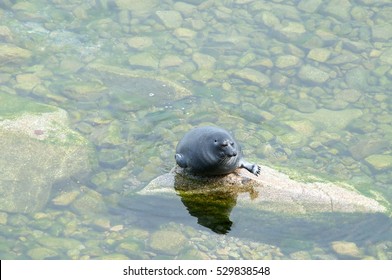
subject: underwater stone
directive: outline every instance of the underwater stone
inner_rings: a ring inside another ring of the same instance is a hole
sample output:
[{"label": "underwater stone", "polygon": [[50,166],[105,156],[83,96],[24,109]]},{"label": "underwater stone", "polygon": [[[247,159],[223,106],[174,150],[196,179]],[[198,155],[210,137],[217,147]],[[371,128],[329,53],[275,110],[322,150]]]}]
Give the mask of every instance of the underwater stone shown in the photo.
[{"label": "underwater stone", "polygon": [[153,42],[151,38],[149,37],[132,37],[127,40],[127,45],[128,43],[129,47],[136,49],[142,49],[147,48],[151,46]]},{"label": "underwater stone", "polygon": [[175,55],[167,54],[160,60],[159,65],[160,68],[166,68],[179,66],[184,63],[183,62],[183,61],[179,56]]},{"label": "underwater stone", "polygon": [[375,40],[382,40],[387,41],[391,39],[392,37],[392,24],[387,22],[383,24],[373,25],[372,28],[372,35]]},{"label": "underwater stone", "polygon": [[301,114],[302,117],[311,121],[312,123],[317,124],[316,127],[321,127],[326,130],[332,130],[334,131],[345,128],[348,125],[354,120],[358,118],[363,114],[361,110],[357,109],[349,109],[337,111],[324,109],[320,109],[312,113],[306,114]]},{"label": "underwater stone", "polygon": [[133,55],[132,54],[129,58],[129,63],[130,65],[142,67],[147,68],[157,69],[159,64],[159,61],[153,54],[146,52],[142,53],[140,53]]},{"label": "underwater stone", "polygon": [[14,45],[2,44],[0,44],[0,62],[3,63],[7,63],[11,62],[13,63],[30,58],[33,54],[28,50],[18,47]]},{"label": "underwater stone", "polygon": [[258,85],[262,87],[265,87],[269,85],[271,81],[269,77],[266,75],[256,70],[249,68],[245,68],[238,71],[236,71],[232,74],[234,77],[242,79],[246,81],[251,82]]},{"label": "underwater stone", "polygon": [[30,249],[27,253],[27,255],[31,257],[31,259],[36,260],[41,260],[53,258],[58,256],[58,253],[54,250],[49,249],[44,247],[38,247],[40,248],[36,248]]},{"label": "underwater stone", "polygon": [[186,28],[176,28],[174,32],[174,34],[178,39],[183,40],[188,40],[193,39],[196,35],[197,33],[194,31],[190,29]]},{"label": "underwater stone", "polygon": [[102,195],[96,191],[83,186],[82,191],[83,195],[81,195],[72,203],[72,207],[78,212],[83,215],[92,216],[90,215],[95,215],[105,210],[106,206],[104,201]]},{"label": "underwater stone", "polygon": [[331,52],[329,49],[323,48],[314,48],[309,51],[307,58],[320,62],[324,62],[327,61],[331,54]]},{"label": "underwater stone", "polygon": [[293,67],[297,66],[300,62],[300,60],[298,57],[291,55],[282,55],[284,56],[279,56],[276,61],[275,66],[281,69],[284,69]]},{"label": "underwater stone", "polygon": [[387,64],[392,65],[392,48],[389,48],[385,51],[384,51],[380,57],[380,61]]},{"label": "underwater stone", "polygon": [[351,18],[350,14],[351,4],[348,0],[332,0],[328,2],[328,4],[323,10],[326,14],[331,15],[331,16],[336,18],[339,20],[346,22],[350,20]]},{"label": "underwater stone", "polygon": [[392,155],[380,154],[376,155],[374,155],[368,156],[365,160],[370,166],[377,170],[387,170],[391,168],[392,166]]},{"label": "underwater stone", "polygon": [[182,25],[183,19],[181,15],[178,11],[172,10],[170,11],[157,11],[156,14],[157,16],[166,28],[173,29],[180,27]]},{"label": "underwater stone", "polygon": [[53,204],[56,205],[61,206],[65,206],[71,204],[77,197],[80,193],[80,192],[76,190],[74,191],[66,192],[62,193],[54,198],[52,200]]},{"label": "underwater stone", "polygon": [[87,175],[94,163],[93,148],[89,142],[78,133],[69,128],[67,113],[63,110],[53,106],[37,103],[28,99],[2,93],[0,97],[0,147],[0,169],[2,173],[0,180],[0,210],[8,212],[19,212],[30,213],[42,209],[46,204],[50,196],[52,185],[56,182],[61,180],[80,179]]},{"label": "underwater stone", "polygon": [[172,255],[178,255],[179,252],[184,249],[184,247],[187,243],[186,237],[182,234],[176,231],[168,230],[164,229],[156,232],[152,234],[149,240],[149,246],[153,249],[162,253]]},{"label": "underwater stone", "polygon": [[125,0],[115,0],[116,5],[121,9],[123,9],[131,11],[133,15],[137,16],[136,17],[147,14],[149,15],[154,8],[159,4],[159,0],[131,0],[133,1]]},{"label": "underwater stone", "polygon": [[341,257],[356,258],[360,258],[364,255],[354,242],[339,241],[335,241],[331,243],[332,250],[333,249],[334,250],[336,254],[343,256]]},{"label": "underwater stone", "polygon": [[4,225],[7,224],[8,214],[3,212],[0,212],[0,225]]},{"label": "underwater stone", "polygon": [[217,60],[213,57],[209,55],[200,53],[194,53],[192,56],[192,60],[196,63],[199,69],[207,69],[209,70],[214,69],[216,61]]},{"label": "underwater stone", "polygon": [[102,167],[107,168],[115,169],[119,169],[123,167],[127,164],[127,160],[126,160],[122,151],[117,149],[106,149],[106,148],[100,150],[98,156],[99,162]]},{"label": "underwater stone", "polygon": [[309,65],[306,65],[302,66],[298,74],[298,76],[301,80],[318,84],[321,84],[325,82],[329,79],[329,74],[313,66]]},{"label": "underwater stone", "polygon": [[322,2],[322,0],[301,0],[298,5],[298,9],[299,9],[306,12],[310,13],[314,13],[318,9]]}]

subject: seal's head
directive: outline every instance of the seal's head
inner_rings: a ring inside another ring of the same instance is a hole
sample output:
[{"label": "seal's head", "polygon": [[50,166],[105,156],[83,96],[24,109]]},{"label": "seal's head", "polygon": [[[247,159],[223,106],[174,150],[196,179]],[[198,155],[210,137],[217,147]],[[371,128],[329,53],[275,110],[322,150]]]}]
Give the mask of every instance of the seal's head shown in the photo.
[{"label": "seal's head", "polygon": [[212,147],[212,151],[213,149],[215,154],[221,159],[226,158],[236,157],[238,154],[238,148],[234,139],[230,137],[231,136],[226,133],[218,132],[213,134],[209,137],[208,141]]}]

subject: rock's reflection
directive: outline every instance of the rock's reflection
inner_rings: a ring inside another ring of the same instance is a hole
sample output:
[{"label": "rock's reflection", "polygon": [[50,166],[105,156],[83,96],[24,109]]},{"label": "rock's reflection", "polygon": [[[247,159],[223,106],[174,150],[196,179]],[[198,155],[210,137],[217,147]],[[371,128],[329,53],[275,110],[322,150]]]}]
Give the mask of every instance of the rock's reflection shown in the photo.
[{"label": "rock's reflection", "polygon": [[249,191],[253,191],[252,187],[247,190],[243,188],[239,188],[238,191],[233,191],[233,188],[229,188],[217,183],[219,178],[213,179],[200,180],[200,178],[196,179],[178,174],[175,175],[175,188],[177,195],[181,197],[181,201],[187,209],[190,215],[196,217],[199,224],[210,229],[214,232],[221,234],[225,234],[229,232],[233,224],[230,218],[231,211],[236,206],[239,189],[242,192]]}]

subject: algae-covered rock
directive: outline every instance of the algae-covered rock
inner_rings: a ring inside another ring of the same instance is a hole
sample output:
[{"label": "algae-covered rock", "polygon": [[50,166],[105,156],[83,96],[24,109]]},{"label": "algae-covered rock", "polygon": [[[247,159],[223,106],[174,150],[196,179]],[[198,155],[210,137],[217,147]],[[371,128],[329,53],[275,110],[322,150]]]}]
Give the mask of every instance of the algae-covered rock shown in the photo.
[{"label": "algae-covered rock", "polygon": [[15,62],[30,58],[32,54],[30,51],[16,46],[14,45],[0,44],[0,62],[2,63],[6,63],[10,62],[15,63]]},{"label": "algae-covered rock", "polygon": [[150,182],[139,194],[146,195],[160,194],[174,197],[178,194],[184,199],[193,196],[197,199],[201,194],[204,199],[216,195],[225,205],[227,212],[234,206],[266,211],[290,213],[341,212],[361,212],[370,213],[386,211],[385,207],[376,201],[355,191],[353,187],[321,182],[307,183],[294,180],[287,175],[271,168],[260,165],[261,169],[260,176],[257,177],[243,169],[239,169],[233,173],[225,176],[209,177],[200,178],[184,173],[183,169],[176,167],[172,171],[157,178]]},{"label": "algae-covered rock", "polygon": [[339,255],[344,258],[352,258],[357,259],[362,257],[364,255],[354,242],[339,241],[335,241],[331,243],[331,247],[335,253]]},{"label": "algae-covered rock", "polygon": [[187,243],[186,237],[183,234],[176,231],[163,229],[156,232],[151,235],[149,242],[149,246],[153,249],[160,252],[171,255],[177,255],[184,247]]},{"label": "algae-covered rock", "polygon": [[90,171],[93,160],[93,150],[88,141],[78,133],[70,129],[68,125],[68,117],[66,112],[59,108],[38,103],[14,95],[0,94],[0,101],[0,157],[0,169],[2,173],[0,180],[0,210],[8,212],[32,212],[40,210],[47,202],[51,192],[52,185],[57,181],[83,177]]},{"label": "algae-covered rock", "polygon": [[42,260],[47,259],[54,258],[58,256],[58,253],[54,250],[49,249],[44,247],[38,247],[40,248],[36,248],[30,249],[27,253],[27,255],[31,257],[32,259],[37,260]]},{"label": "algae-covered rock", "polygon": [[386,170],[391,168],[392,166],[392,155],[382,154],[375,154],[377,155],[372,155],[367,157],[365,160],[370,166],[377,170]]},{"label": "algae-covered rock", "polygon": [[322,70],[310,65],[304,65],[300,70],[298,74],[298,76],[301,80],[317,84],[321,84],[325,82],[329,79],[329,74]]},{"label": "algae-covered rock", "polygon": [[265,87],[269,85],[271,81],[269,77],[266,75],[256,70],[249,68],[245,68],[240,70],[233,73],[233,76],[241,79],[258,85],[262,87]]}]

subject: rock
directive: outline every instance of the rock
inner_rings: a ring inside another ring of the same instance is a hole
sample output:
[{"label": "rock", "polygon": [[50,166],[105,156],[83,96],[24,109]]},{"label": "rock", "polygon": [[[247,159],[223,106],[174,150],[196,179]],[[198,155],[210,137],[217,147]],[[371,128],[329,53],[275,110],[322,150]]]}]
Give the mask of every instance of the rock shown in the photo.
[{"label": "rock", "polygon": [[295,67],[300,63],[300,59],[298,57],[291,55],[284,55],[278,57],[275,64],[277,68],[283,69]]},{"label": "rock", "polygon": [[216,61],[217,60],[213,57],[212,56],[200,53],[194,53],[192,56],[192,60],[196,63],[199,69],[206,69],[210,70],[214,69]]},{"label": "rock", "polygon": [[106,210],[106,206],[104,201],[102,195],[96,191],[83,186],[82,191],[83,195],[81,195],[72,203],[72,207],[80,214],[88,216],[95,215],[102,212]]},{"label": "rock", "polygon": [[181,15],[178,11],[172,10],[170,11],[157,11],[156,14],[159,19],[163,24],[166,28],[170,29],[174,29],[179,27],[182,25],[183,19]]},{"label": "rock", "polygon": [[327,61],[331,54],[331,51],[325,48],[315,48],[310,50],[307,57],[310,59],[320,62],[324,62]]},{"label": "rock", "polygon": [[258,85],[262,87],[267,87],[270,83],[271,82],[270,78],[266,75],[256,70],[249,68],[246,68],[236,71],[232,74],[234,77],[239,78],[246,81],[251,82]]},{"label": "rock", "polygon": [[80,193],[79,191],[75,190],[74,191],[66,192],[60,194],[54,198],[53,197],[52,201],[54,205],[62,206],[66,206],[72,203],[77,197]]},{"label": "rock", "polygon": [[41,83],[41,80],[37,75],[33,74],[20,74],[16,76],[16,80],[17,84],[16,83],[16,88],[29,92],[35,87]]},{"label": "rock", "polygon": [[4,40],[6,42],[11,41],[13,37],[12,34],[11,30],[8,27],[3,25],[4,26],[0,26],[0,39]]},{"label": "rock", "polygon": [[129,47],[136,49],[143,49],[147,48],[151,46],[153,42],[151,38],[149,37],[132,37],[127,40],[127,45],[128,43]]},{"label": "rock", "polygon": [[279,25],[277,29],[275,30],[277,31],[283,35],[285,37],[291,40],[296,40],[300,38],[300,36],[301,36],[306,33],[306,30],[303,24],[299,22],[289,22],[283,25]]},{"label": "rock", "polygon": [[354,242],[339,241],[331,242],[331,246],[334,252],[339,255],[346,258],[351,258],[358,259],[362,257],[364,255]]},{"label": "rock", "polygon": [[157,69],[159,64],[159,60],[152,54],[148,52],[142,52],[144,53],[140,53],[132,55],[129,58],[129,64],[133,66],[136,66],[144,68]]},{"label": "rock", "polygon": [[176,28],[174,32],[174,34],[178,39],[183,40],[190,40],[194,38],[195,37],[197,33],[194,31],[190,29],[186,28]]},{"label": "rock", "polygon": [[0,212],[0,225],[4,225],[7,224],[8,216],[8,214],[3,212]]},{"label": "rock", "polygon": [[127,161],[122,151],[118,149],[108,149],[104,148],[106,149],[101,149],[98,156],[99,163],[102,167],[107,168],[116,169],[120,169],[126,165]]},{"label": "rock", "polygon": [[320,109],[312,113],[306,114],[300,114],[303,118],[308,120],[315,124],[319,127],[321,127],[326,130],[331,130],[335,131],[340,129],[344,129],[352,121],[358,118],[363,114],[361,110],[357,109],[349,109],[338,111],[324,109]]},{"label": "rock", "polygon": [[85,246],[78,240],[70,238],[65,238],[48,236],[44,236],[36,239],[37,243],[49,249],[52,249],[56,251],[59,250],[67,251],[69,250],[76,249],[80,250],[85,248]]},{"label": "rock", "polygon": [[380,57],[380,61],[386,64],[392,65],[392,48],[389,48],[387,49],[382,53]]},{"label": "rock", "polygon": [[392,155],[382,154],[375,154],[377,155],[372,155],[365,158],[366,163],[370,165],[373,168],[380,171],[383,170],[389,170],[392,166]]},{"label": "rock", "polygon": [[131,1],[127,0],[115,0],[115,2],[118,8],[131,11],[133,15],[137,17],[146,15],[150,15],[151,11],[152,10],[158,6],[159,2],[158,0],[135,0]]},{"label": "rock", "polygon": [[95,162],[93,148],[89,142],[78,133],[68,128],[68,116],[65,111],[56,107],[37,103],[28,99],[2,93],[0,97],[0,147],[0,167],[2,174],[0,181],[0,210],[8,212],[17,212],[30,213],[42,209],[46,204],[49,198],[53,184],[61,180],[80,179],[88,174],[92,166]]},{"label": "rock", "polygon": [[375,25],[372,26],[372,35],[374,40],[376,40],[389,41],[392,37],[392,24],[386,22],[386,23]]},{"label": "rock", "polygon": [[298,5],[298,8],[303,11],[310,13],[312,13],[316,12],[319,8],[322,2],[322,0],[301,0]]},{"label": "rock", "polygon": [[[143,189],[138,193],[142,195],[155,195],[175,197],[179,194],[184,198],[203,194],[203,199],[216,196],[221,200],[228,203],[229,210],[235,205],[245,208],[249,208],[264,211],[281,212],[294,214],[299,213],[324,212],[365,212],[369,213],[386,211],[385,207],[380,204],[376,201],[357,192],[349,185],[347,189],[341,185],[320,182],[308,183],[293,180],[287,175],[266,166],[260,165],[261,169],[261,175],[257,177],[245,170],[239,169],[235,172],[225,176],[204,178],[196,177],[184,173],[183,169],[176,167],[170,172],[160,176],[152,181]],[[210,203],[220,203],[213,200]]]},{"label": "rock", "polygon": [[347,0],[332,0],[328,2],[328,4],[323,10],[326,14],[336,18],[342,22],[346,22],[350,20],[351,18],[350,11],[351,7],[351,3]]},{"label": "rock", "polygon": [[159,67],[162,68],[166,68],[179,66],[184,63],[183,62],[183,61],[179,56],[175,55],[167,54],[160,60]]},{"label": "rock", "polygon": [[163,229],[156,232],[152,234],[149,240],[149,245],[152,249],[160,252],[161,253],[172,255],[178,255],[187,243],[186,237],[182,234],[176,231]]},{"label": "rock", "polygon": [[329,79],[329,74],[313,66],[309,65],[306,65],[302,66],[298,74],[298,77],[302,80],[306,82],[309,82],[317,84],[321,84],[325,82]]},{"label": "rock", "polygon": [[390,145],[389,141],[388,140],[380,139],[365,139],[361,140],[357,143],[350,145],[349,150],[352,157],[356,160],[360,160],[365,158],[374,154],[377,154],[387,149]]},{"label": "rock", "polygon": [[36,248],[30,249],[27,253],[27,255],[31,257],[31,259],[36,260],[41,260],[53,258],[58,257],[58,253],[54,250],[49,249],[44,247],[38,247],[40,248]]},{"label": "rock", "polygon": [[352,69],[346,72],[345,79],[349,89],[350,88],[361,90],[368,90],[368,82],[367,82],[369,75],[369,71],[363,67],[359,66]]},{"label": "rock", "polygon": [[28,50],[18,47],[14,45],[4,44],[0,44],[0,62],[3,63],[9,63],[9,62],[13,63],[21,61],[30,58],[33,54]]}]

